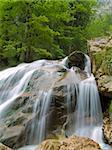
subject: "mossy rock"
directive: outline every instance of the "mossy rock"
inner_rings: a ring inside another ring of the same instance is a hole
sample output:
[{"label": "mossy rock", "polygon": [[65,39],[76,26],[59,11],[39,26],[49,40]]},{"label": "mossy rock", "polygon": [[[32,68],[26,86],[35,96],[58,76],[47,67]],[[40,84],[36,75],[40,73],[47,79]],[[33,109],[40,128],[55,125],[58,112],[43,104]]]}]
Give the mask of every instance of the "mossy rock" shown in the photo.
[{"label": "mossy rock", "polygon": [[97,52],[98,53],[95,53],[93,57],[94,57],[96,66],[96,70],[98,70],[100,68],[102,70],[103,74],[110,75],[112,75],[112,48],[105,48],[105,50]]}]

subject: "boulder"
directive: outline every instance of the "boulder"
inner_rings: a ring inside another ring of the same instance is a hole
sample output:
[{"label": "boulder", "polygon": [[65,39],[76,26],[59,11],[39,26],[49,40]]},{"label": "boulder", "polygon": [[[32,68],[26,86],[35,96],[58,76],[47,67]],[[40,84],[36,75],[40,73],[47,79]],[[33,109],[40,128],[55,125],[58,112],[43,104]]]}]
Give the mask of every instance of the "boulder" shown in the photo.
[{"label": "boulder", "polygon": [[[68,69],[62,65],[58,65],[59,61],[58,63],[57,61],[55,66],[53,61],[53,65],[42,67],[38,70],[35,71],[24,93],[13,102],[5,112],[1,118],[0,125],[0,141],[10,147],[16,149],[25,145],[38,143],[36,142],[35,141],[37,134],[35,131],[37,131],[37,125],[39,120],[40,110],[41,110],[43,97],[40,98],[39,104],[35,112],[34,108],[35,109],[37,102],[40,93],[48,93],[52,86],[52,96],[48,112],[45,115],[47,121],[46,122],[46,136],[45,138],[51,137],[55,137],[58,135],[56,134],[61,134],[63,129],[70,120],[66,123],[67,118],[68,114],[67,109],[67,101],[66,101],[68,93],[69,92],[71,99],[72,105],[71,112],[68,113],[73,113],[75,109],[76,99],[77,98],[72,95],[75,89],[74,83],[77,87],[80,81],[85,79],[87,76],[84,70],[81,70],[81,68],[84,69],[84,67],[78,66],[78,62],[76,67],[74,66],[72,72]],[[71,59],[73,55],[69,56],[72,65],[76,65],[74,61],[72,64],[72,59]],[[77,54],[84,58],[84,54],[80,53]],[[34,138],[35,139],[31,138],[30,136],[33,132]],[[67,89],[67,86],[69,86],[69,89]],[[75,83],[72,82],[75,80]],[[80,60],[82,60],[81,57]],[[50,123],[49,121],[50,118]]]},{"label": "boulder", "polygon": [[20,144],[21,146],[23,141],[22,140],[22,137],[20,141],[19,138],[20,140],[20,136],[24,131],[24,127],[20,126],[14,126],[12,127],[7,127],[4,131],[3,136],[2,136],[0,141],[6,145],[10,147],[17,148]]},{"label": "boulder", "polygon": [[0,144],[0,150],[12,150],[12,149],[6,146],[1,143]]},{"label": "boulder", "polygon": [[105,142],[111,145],[112,147],[112,119],[108,116],[109,117],[104,117],[103,122],[103,133]]},{"label": "boulder", "polygon": [[82,54],[84,53],[77,51],[75,51],[71,53],[68,57],[68,65],[70,69],[71,67],[75,66],[81,69],[82,70],[84,70],[85,66],[85,60],[86,62],[85,54]]},{"label": "boulder", "polygon": [[49,139],[41,143],[36,150],[91,150],[89,149],[94,150],[101,150],[100,146],[98,145],[100,144],[98,144],[92,140],[88,138],[79,137],[75,136],[74,136],[67,138],[63,139],[59,140],[61,139],[53,140],[55,139]]}]

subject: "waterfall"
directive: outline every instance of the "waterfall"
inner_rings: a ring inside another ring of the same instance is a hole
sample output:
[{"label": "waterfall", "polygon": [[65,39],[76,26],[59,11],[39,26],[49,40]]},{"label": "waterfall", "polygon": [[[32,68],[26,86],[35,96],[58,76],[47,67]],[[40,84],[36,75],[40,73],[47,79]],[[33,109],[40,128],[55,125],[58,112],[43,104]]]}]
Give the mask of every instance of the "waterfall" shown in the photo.
[{"label": "waterfall", "polygon": [[52,98],[52,89],[50,89],[50,90],[46,92],[47,91],[40,91],[37,99],[36,100],[35,104],[34,102],[33,116],[34,114],[34,117],[37,112],[38,110],[39,112],[39,107],[40,105],[40,110],[38,118],[38,122],[36,116],[34,120],[32,123],[31,131],[29,141],[28,143],[40,143],[45,139],[47,130],[47,125],[46,127],[49,117],[48,119],[48,114],[47,114],[49,111]]},{"label": "waterfall", "polygon": [[72,108],[71,109],[72,105],[72,99],[76,99],[74,98],[77,97],[78,93],[78,84],[80,81],[81,80],[79,74],[78,75],[75,71],[75,68],[73,68],[69,69],[69,71],[70,77],[72,81],[72,84],[68,84],[66,88],[67,88],[67,94],[66,101],[65,101],[67,104],[67,112],[68,114],[72,112],[71,110]]},{"label": "waterfall", "polygon": [[[34,92],[35,99],[31,99],[33,108],[32,115],[32,119],[30,123],[28,133],[26,133],[28,136],[25,144],[38,144],[43,141],[46,137],[48,127],[50,122],[52,125],[51,119],[49,114],[51,106],[53,99],[54,86],[63,80],[63,84],[59,87],[64,87],[63,96],[66,92],[64,99],[64,107],[66,107],[67,119],[63,126],[67,135],[76,135],[84,137],[88,137],[94,140],[100,144],[104,150],[110,150],[108,145],[104,144],[102,136],[102,112],[101,107],[100,100],[97,87],[94,76],[91,72],[91,64],[89,56],[85,55],[85,67],[84,71],[79,68],[74,66],[71,68],[67,68],[68,57],[67,57],[61,61],[52,61],[42,60],[36,61],[32,63],[26,64],[25,63],[17,66],[18,67],[13,67],[0,72],[0,120],[7,114],[7,111],[14,102],[16,102],[17,98],[21,96],[25,91],[29,85],[30,81],[34,74],[39,77],[33,89],[34,90],[38,90]],[[36,146],[27,146],[20,149],[25,150],[25,148],[30,149]],[[62,79],[66,76],[66,84],[64,84],[65,80]],[[43,74],[41,75],[38,74],[42,71]]]},{"label": "waterfall", "polygon": [[75,109],[74,116],[74,131],[73,129],[74,134],[79,136],[86,137],[90,138],[100,144],[101,148],[104,150],[110,150],[112,149],[109,145],[104,143],[103,138],[102,126],[103,122],[103,116],[101,106],[100,99],[96,83],[94,76],[91,72],[91,63],[90,59],[86,54],[85,56],[86,60],[85,65],[85,71],[87,74],[88,78],[84,80],[79,83],[79,94],[77,98],[76,111]]},{"label": "waterfall", "polygon": [[79,94],[76,107],[75,116],[76,114],[75,123],[76,121],[75,128],[76,134],[80,135],[81,136],[85,136],[90,137],[91,134],[90,134],[95,126],[99,126],[102,125],[102,113],[100,101],[98,92],[95,80],[93,75],[90,76],[90,77],[80,82],[79,87]]},{"label": "waterfall", "polygon": [[84,69],[88,76],[88,77],[91,76],[91,62],[89,56],[85,54],[86,61],[85,62],[85,69]]},{"label": "waterfall", "polygon": [[3,116],[5,111],[12,103],[14,101],[21,95],[22,95],[26,88],[34,72],[40,68],[42,66],[48,63],[44,60],[40,60],[35,62],[34,62],[30,64],[23,64],[19,65],[16,67],[15,67],[8,69],[5,70],[0,72],[0,119]]},{"label": "waterfall", "polygon": [[[5,118],[8,114],[7,111],[9,111],[14,102],[18,101],[20,99],[16,99],[19,98],[24,93],[28,86],[30,86],[29,83],[33,75],[39,76],[39,80],[37,84],[35,89],[38,89],[37,93],[35,97],[34,105],[32,101],[33,108],[32,117],[32,121],[30,125],[30,132],[26,133],[26,137],[25,142],[27,144],[37,144],[41,142],[46,138],[47,126],[48,123],[50,119],[48,114],[52,100],[52,97],[53,87],[55,83],[55,80],[57,80],[57,74],[55,72],[62,70],[60,69],[67,70],[66,66],[64,66],[66,61],[54,61],[40,60],[32,63],[22,64],[18,65],[17,67],[13,67],[0,72],[0,117],[1,119]],[[39,75],[39,74],[42,69],[43,74]],[[0,125],[2,126],[2,121],[0,121]],[[41,89],[41,87],[42,86],[45,88]],[[31,146],[29,146],[29,150]]]},{"label": "waterfall", "polygon": [[[84,71],[86,72],[87,76],[87,78],[81,81],[81,77],[77,77],[79,76],[74,72],[72,68],[70,70],[72,77],[74,76],[75,77],[71,79],[73,80],[73,84],[67,85],[67,102],[68,118],[67,117],[68,126],[66,130],[66,134],[69,136],[74,134],[79,136],[86,137],[90,138],[100,144],[101,148],[104,150],[111,150],[111,147],[103,142],[103,134],[102,130],[103,116],[102,111],[99,94],[98,91],[94,75],[91,72],[91,62],[89,56],[85,55],[85,67]],[[75,98],[77,101],[74,113],[73,112],[72,117],[70,116],[71,102],[71,97]],[[72,87],[72,91],[71,89]]]}]

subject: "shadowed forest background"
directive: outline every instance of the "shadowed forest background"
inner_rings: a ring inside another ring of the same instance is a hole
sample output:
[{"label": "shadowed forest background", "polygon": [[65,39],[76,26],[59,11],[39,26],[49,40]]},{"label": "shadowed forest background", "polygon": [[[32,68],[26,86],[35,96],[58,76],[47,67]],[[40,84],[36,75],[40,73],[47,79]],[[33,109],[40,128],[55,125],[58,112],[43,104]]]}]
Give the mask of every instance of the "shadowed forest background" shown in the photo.
[{"label": "shadowed forest background", "polygon": [[111,9],[101,9],[108,5],[108,1],[84,0],[0,0],[0,65],[1,69],[7,66],[14,66],[22,62],[30,62],[39,59],[60,59],[69,54],[74,50],[78,50],[83,52],[87,52],[87,40],[97,37],[102,36],[108,35],[110,36],[112,32],[112,14]]}]

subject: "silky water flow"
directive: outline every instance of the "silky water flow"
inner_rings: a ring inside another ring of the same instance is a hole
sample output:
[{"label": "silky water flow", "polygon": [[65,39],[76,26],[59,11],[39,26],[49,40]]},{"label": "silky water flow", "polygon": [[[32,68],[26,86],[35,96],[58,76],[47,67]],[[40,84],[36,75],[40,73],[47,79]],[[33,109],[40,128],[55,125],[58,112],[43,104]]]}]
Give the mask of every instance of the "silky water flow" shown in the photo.
[{"label": "silky water flow", "polygon": [[112,149],[109,145],[104,143],[103,138],[102,126],[103,122],[103,116],[102,111],[99,94],[98,91],[96,83],[94,76],[91,72],[91,63],[90,59],[86,54],[85,56],[86,60],[85,67],[85,71],[87,72],[88,78],[84,80],[79,83],[79,93],[77,99],[76,109],[74,115],[75,124],[74,125],[74,134],[80,136],[84,137],[88,137],[92,139],[98,143],[99,143],[102,149],[105,150],[110,150]]},{"label": "silky water flow", "polygon": [[[91,72],[91,63],[89,58],[86,54],[85,57],[86,58],[85,65],[85,71],[87,75],[87,77],[85,80],[81,80],[80,75],[75,72],[75,67],[69,69],[65,67],[68,58],[67,57],[59,64],[56,64],[65,69],[69,72],[72,83],[68,84],[66,88],[67,92],[67,97],[66,95],[65,103],[67,104],[67,108],[68,118],[71,118],[71,120],[68,119],[68,126],[69,126],[66,132],[68,136],[73,134],[76,135],[84,137],[88,137],[94,140],[99,143],[103,150],[111,150],[112,148],[108,145],[103,142],[102,125],[102,112],[101,107],[100,100],[97,87],[94,76]],[[16,67],[10,68],[0,72],[0,118],[4,117],[7,109],[17,98],[23,94],[26,89],[33,74],[38,70],[44,66],[50,67],[52,66],[53,67],[55,62],[53,63],[49,61],[44,60],[40,60],[29,64],[23,64],[19,65]],[[34,117],[37,112],[39,108],[40,110],[39,114],[36,121],[35,118],[31,125],[31,130],[29,138],[30,142],[31,141],[36,139],[37,145],[45,139],[46,129],[46,122],[47,112],[49,111],[52,98],[53,86],[56,82],[54,80],[50,88],[46,90],[40,90],[34,104],[32,117],[33,115]],[[18,149],[21,150],[34,150],[35,146],[36,145],[31,145]],[[71,109],[73,101],[70,99],[77,99],[76,106],[73,114],[71,111]],[[48,79],[47,75],[52,77],[52,73],[49,74],[45,75],[44,74],[46,80]],[[70,127],[71,129],[73,131],[70,131]]]}]

